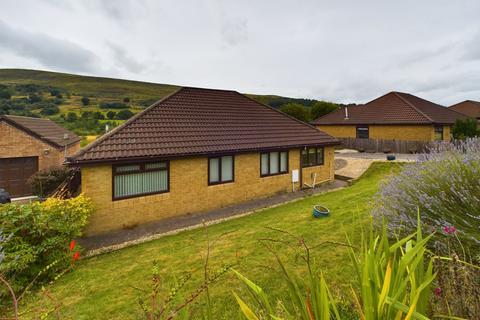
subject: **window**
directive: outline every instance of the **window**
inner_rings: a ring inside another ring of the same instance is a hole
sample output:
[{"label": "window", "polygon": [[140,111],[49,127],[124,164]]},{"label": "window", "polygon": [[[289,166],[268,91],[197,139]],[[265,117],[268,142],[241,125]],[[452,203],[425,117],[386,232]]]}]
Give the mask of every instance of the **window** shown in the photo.
[{"label": "window", "polygon": [[444,140],[443,135],[443,126],[436,126],[434,127],[435,139],[436,141],[440,141]]},{"label": "window", "polygon": [[302,158],[302,167],[307,167],[319,165],[323,165],[324,163],[324,148],[320,147],[310,147],[302,150],[301,154]]},{"label": "window", "polygon": [[169,181],[168,162],[165,161],[161,162],[157,162],[136,164],[124,165],[117,165],[112,167],[113,173],[113,199],[116,200],[152,194],[168,192],[169,190]]},{"label": "window", "polygon": [[369,137],[369,127],[367,126],[357,126],[356,129],[356,138],[363,139],[368,139]]},{"label": "window", "polygon": [[269,152],[260,154],[260,174],[263,178],[263,176],[268,176],[287,173],[288,171],[288,152],[284,151],[276,152]]},{"label": "window", "polygon": [[221,157],[213,157],[209,158],[209,165],[208,170],[209,174],[209,185],[219,184],[223,183],[232,182],[234,181],[234,156],[223,156]]}]

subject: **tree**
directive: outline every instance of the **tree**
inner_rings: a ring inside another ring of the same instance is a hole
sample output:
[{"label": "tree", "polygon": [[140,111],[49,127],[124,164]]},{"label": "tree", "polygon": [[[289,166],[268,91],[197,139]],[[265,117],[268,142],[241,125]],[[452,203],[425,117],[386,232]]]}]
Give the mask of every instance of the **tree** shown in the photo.
[{"label": "tree", "polygon": [[89,98],[84,96],[84,97],[81,98],[81,103],[82,101],[83,106],[85,106],[89,105],[90,101],[90,100]]},{"label": "tree", "polygon": [[87,119],[91,118],[92,112],[88,111],[83,112],[81,114],[81,118],[83,119]]},{"label": "tree", "polygon": [[469,137],[474,137],[480,135],[480,131],[477,127],[477,121],[478,120],[470,118],[464,119],[466,120],[457,119],[453,127],[452,128],[452,134],[455,139],[462,139],[462,140]]},{"label": "tree", "polygon": [[30,94],[29,93],[28,99],[30,103],[34,103],[42,101],[42,96],[40,95],[38,95],[34,93]]},{"label": "tree", "polygon": [[125,97],[123,100],[124,103],[129,103],[130,102],[130,98],[129,97]]},{"label": "tree", "polygon": [[116,119],[121,120],[126,120],[133,116],[135,114],[129,110],[120,110],[116,115]]},{"label": "tree", "polygon": [[335,110],[338,108],[338,105],[334,103],[325,101],[318,101],[314,103],[315,104],[311,107],[310,114],[310,119],[314,120]]},{"label": "tree", "polygon": [[105,118],[105,117],[101,112],[97,111],[93,113],[92,116],[93,119],[102,120],[106,119]]},{"label": "tree", "polygon": [[46,116],[51,115],[53,115],[59,113],[59,108],[55,105],[47,105],[43,106],[40,112],[41,114]]},{"label": "tree", "polygon": [[5,99],[7,100],[11,98],[11,92],[9,90],[5,89],[0,89],[0,99]]},{"label": "tree", "polygon": [[304,122],[308,122],[310,118],[309,117],[309,111],[307,108],[300,104],[294,103],[287,103],[280,108],[280,112],[281,111],[295,118]]},{"label": "tree", "polygon": [[113,120],[115,118],[116,114],[116,112],[112,111],[108,111],[106,114],[107,118],[111,120]]},{"label": "tree", "polygon": [[68,112],[66,117],[66,121],[69,122],[76,122],[78,119],[78,117],[76,113],[72,112]]}]

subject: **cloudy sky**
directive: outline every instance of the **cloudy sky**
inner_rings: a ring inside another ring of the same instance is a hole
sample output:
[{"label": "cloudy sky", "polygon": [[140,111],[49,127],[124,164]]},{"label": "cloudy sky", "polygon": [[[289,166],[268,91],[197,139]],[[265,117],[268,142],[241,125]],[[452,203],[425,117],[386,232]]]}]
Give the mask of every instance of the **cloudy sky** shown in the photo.
[{"label": "cloudy sky", "polygon": [[0,68],[30,68],[183,85],[233,89],[243,92],[323,99],[339,102],[365,102],[391,90],[409,92],[445,105],[467,99],[480,100],[480,1],[423,0],[380,1],[283,1],[279,0],[203,1],[84,0],[1,0],[0,5]]}]

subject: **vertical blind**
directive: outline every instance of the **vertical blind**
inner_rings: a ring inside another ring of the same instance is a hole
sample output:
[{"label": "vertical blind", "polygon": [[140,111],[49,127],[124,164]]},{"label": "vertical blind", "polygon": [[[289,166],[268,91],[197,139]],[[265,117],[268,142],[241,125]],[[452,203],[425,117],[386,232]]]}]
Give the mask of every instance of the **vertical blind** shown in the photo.
[{"label": "vertical blind", "polygon": [[260,170],[261,176],[276,175],[274,174],[284,173],[288,172],[288,151],[283,151],[281,152],[277,152],[261,153]]},{"label": "vertical blind", "polygon": [[113,182],[114,186],[114,198],[118,199],[119,198],[131,197],[137,195],[158,193],[168,191],[168,168],[166,162],[159,162],[157,163],[149,163],[138,165],[118,166],[114,168],[114,178]]},{"label": "vertical blind", "polygon": [[209,184],[216,184],[230,182],[234,181],[234,160],[233,156],[222,156],[220,157],[215,157],[209,158]]}]

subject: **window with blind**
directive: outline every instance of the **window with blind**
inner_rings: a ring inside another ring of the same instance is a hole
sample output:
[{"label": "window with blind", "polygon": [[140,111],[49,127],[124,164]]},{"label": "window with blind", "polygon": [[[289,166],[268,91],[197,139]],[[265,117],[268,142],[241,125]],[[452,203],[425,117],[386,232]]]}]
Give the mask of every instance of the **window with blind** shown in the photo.
[{"label": "window with blind", "polygon": [[234,157],[231,155],[228,156],[214,157],[209,158],[208,177],[209,175],[208,184],[211,185],[232,182],[234,181]]},{"label": "window with blind", "polygon": [[437,141],[442,141],[444,138],[443,134],[444,136],[443,126],[436,126],[434,127],[435,139]]},{"label": "window with blind", "polygon": [[280,152],[268,152],[260,154],[260,174],[262,177],[287,173],[288,171],[288,151],[282,151]]},{"label": "window with blind", "polygon": [[310,147],[302,150],[301,154],[302,158],[302,167],[308,167],[312,166],[323,165],[324,163],[324,148],[322,147]]},{"label": "window with blind", "polygon": [[357,126],[356,129],[356,138],[361,139],[368,139],[369,137],[369,126]]},{"label": "window with blind", "polygon": [[113,166],[113,199],[116,200],[153,194],[168,192],[169,190],[169,181],[168,162],[164,161],[162,162],[158,162],[135,164]]}]

